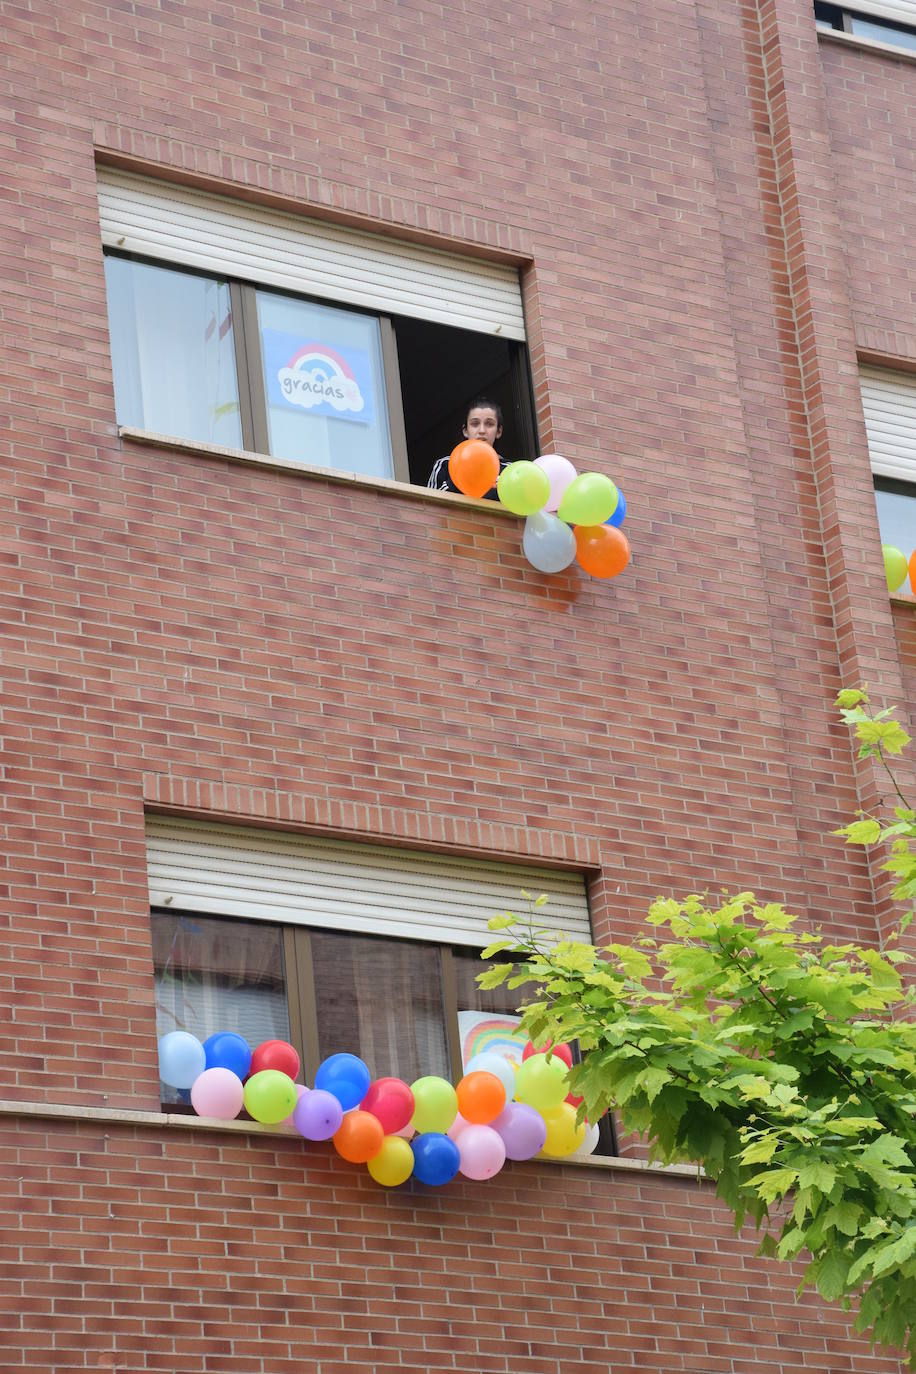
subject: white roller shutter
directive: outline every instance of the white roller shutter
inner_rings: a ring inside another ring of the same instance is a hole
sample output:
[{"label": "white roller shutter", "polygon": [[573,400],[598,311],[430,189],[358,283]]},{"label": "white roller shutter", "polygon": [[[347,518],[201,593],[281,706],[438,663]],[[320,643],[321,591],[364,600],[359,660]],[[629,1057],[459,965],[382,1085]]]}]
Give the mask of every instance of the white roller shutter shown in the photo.
[{"label": "white roller shutter", "polygon": [[882,19],[895,23],[916,27],[916,0],[878,0],[855,0],[855,3],[849,3],[848,8],[851,13]]},{"label": "white roller shutter", "polygon": [[592,937],[583,875],[562,871],[279,832],[152,816],[147,818],[147,851],[151,905],[183,910],[480,947],[493,938],[486,928],[490,917],[502,911],[527,912],[520,890],[549,896],[548,904],[538,910],[538,925],[588,941]]},{"label": "white roller shutter", "polygon": [[526,338],[518,273],[512,268],[257,206],[101,167],[98,175],[102,240],[106,246],[255,283],[376,310],[519,340]]},{"label": "white roller shutter", "polygon": [[872,471],[878,475],[916,483],[916,375],[862,364],[860,368],[860,384]]}]

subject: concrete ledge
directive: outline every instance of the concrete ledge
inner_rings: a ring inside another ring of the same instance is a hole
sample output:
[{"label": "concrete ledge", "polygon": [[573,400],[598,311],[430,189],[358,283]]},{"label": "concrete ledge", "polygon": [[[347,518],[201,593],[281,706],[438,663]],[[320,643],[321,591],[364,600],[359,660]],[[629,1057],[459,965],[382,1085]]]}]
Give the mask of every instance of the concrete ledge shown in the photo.
[{"label": "concrete ledge", "polygon": [[[0,1117],[40,1120],[60,1120],[165,1130],[184,1130],[268,1136],[274,1138],[299,1141],[300,1137],[289,1129],[282,1129],[247,1120],[225,1121],[191,1115],[77,1105],[22,1102],[0,1099]],[[630,1157],[592,1157],[585,1159],[555,1160],[542,1157],[533,1162],[554,1167],[568,1167],[632,1173],[645,1173],[689,1180],[695,1183],[704,1181],[705,1177],[696,1167],[681,1164],[661,1165]]]},{"label": "concrete ledge", "polygon": [[471,498],[460,494],[433,490],[429,488],[345,471],[300,463],[287,459],[246,450],[229,448],[147,431],[128,426],[119,426],[118,433],[123,441],[198,455],[250,466],[262,467],[291,474],[309,480],[318,480],[375,491],[381,495],[392,496],[465,509],[476,509],[518,522],[520,518],[509,511],[498,501]]},{"label": "concrete ledge", "polygon": [[[882,55],[894,57],[910,63],[916,62],[916,51],[839,30],[817,29],[818,41],[833,42]],[[879,15],[861,15],[861,17],[880,21]]]}]

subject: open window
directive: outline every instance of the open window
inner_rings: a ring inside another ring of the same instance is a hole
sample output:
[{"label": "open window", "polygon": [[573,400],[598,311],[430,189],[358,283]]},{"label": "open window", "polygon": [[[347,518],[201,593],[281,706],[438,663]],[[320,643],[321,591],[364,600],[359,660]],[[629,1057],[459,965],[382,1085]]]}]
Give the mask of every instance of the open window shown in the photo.
[{"label": "open window", "polygon": [[504,411],[503,459],[536,455],[537,439],[518,273],[511,268],[306,220],[119,173],[100,172],[100,205],[118,424],[138,431],[276,456],[307,465],[425,485],[435,462],[458,442],[469,402],[484,394]]}]

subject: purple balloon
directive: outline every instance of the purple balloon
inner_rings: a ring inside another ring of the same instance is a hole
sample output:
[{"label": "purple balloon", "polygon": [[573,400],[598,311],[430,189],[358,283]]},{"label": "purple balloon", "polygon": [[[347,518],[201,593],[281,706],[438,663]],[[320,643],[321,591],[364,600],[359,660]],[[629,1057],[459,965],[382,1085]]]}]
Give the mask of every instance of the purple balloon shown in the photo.
[{"label": "purple balloon", "polygon": [[505,1144],[506,1158],[517,1161],[529,1160],[539,1153],[546,1141],[547,1127],[543,1117],[535,1108],[522,1103],[509,1103],[491,1125]]},{"label": "purple balloon", "polygon": [[343,1110],[339,1100],[326,1090],[314,1089],[301,1096],[292,1114],[292,1122],[298,1132],[308,1140],[321,1141],[330,1139],[340,1127],[343,1116]]}]

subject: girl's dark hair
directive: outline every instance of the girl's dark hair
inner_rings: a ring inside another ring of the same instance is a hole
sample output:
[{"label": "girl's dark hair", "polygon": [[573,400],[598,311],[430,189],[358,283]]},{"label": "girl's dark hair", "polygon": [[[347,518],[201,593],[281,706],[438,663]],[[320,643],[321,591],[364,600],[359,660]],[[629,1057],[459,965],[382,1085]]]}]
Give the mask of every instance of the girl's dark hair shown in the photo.
[{"label": "girl's dark hair", "polygon": [[499,428],[503,427],[503,415],[501,407],[493,401],[484,397],[477,397],[470,402],[466,409],[465,424],[467,423],[467,419],[473,409],[482,408],[492,410],[495,414]]}]

